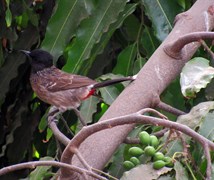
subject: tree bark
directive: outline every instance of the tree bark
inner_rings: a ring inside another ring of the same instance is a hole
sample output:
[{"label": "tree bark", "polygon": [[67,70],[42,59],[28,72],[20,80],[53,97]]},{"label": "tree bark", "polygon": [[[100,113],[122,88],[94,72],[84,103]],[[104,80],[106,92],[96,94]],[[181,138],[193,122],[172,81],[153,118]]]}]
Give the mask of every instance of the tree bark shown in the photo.
[{"label": "tree bark", "polygon": [[[176,23],[173,29],[169,35],[151,57],[138,74],[138,78],[123,91],[99,121],[103,121],[107,119],[124,115],[135,112],[143,108],[150,107],[155,107],[159,101],[159,96],[167,87],[180,73],[183,66],[193,55],[200,45],[199,43],[191,43],[185,46],[184,49],[182,59],[176,59],[169,56],[164,52],[164,46],[172,42],[176,41],[176,39],[186,34],[193,32],[213,30],[214,24],[214,11],[213,13],[214,0],[198,0],[187,12],[180,14],[176,17]],[[103,168],[109,160],[115,151],[127,136],[129,132],[133,129],[134,125],[125,125],[96,133],[87,138],[81,145],[79,150],[90,166],[99,169]],[[72,164],[82,167],[75,155],[72,160]],[[78,173],[74,173],[70,179],[81,179]],[[66,175],[62,175],[61,177],[66,179]]]}]

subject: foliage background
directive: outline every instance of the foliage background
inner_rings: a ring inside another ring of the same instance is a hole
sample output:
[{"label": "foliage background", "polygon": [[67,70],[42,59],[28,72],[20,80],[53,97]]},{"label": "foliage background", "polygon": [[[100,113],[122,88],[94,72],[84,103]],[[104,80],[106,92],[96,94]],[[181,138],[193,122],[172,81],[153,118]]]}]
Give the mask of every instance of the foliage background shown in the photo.
[{"label": "foliage background", "polygon": [[[24,56],[17,51],[21,49],[31,50],[37,48],[45,49],[54,55],[56,66],[63,69],[64,71],[88,76],[99,81],[114,78],[120,76],[126,76],[136,74],[143,66],[155,50],[166,37],[172,28],[174,19],[177,14],[189,9],[195,1],[183,0],[133,0],[129,1],[119,0],[111,0],[107,1],[95,0],[62,0],[57,1],[51,0],[41,1],[37,0],[33,1],[25,0],[2,0],[0,3],[0,35],[1,40],[0,47],[0,125],[0,167],[19,163],[25,161],[36,160],[42,157],[51,156],[49,157],[58,158],[60,154],[57,148],[56,142],[46,124],[46,113],[49,106],[38,99],[32,91],[29,82],[30,67]],[[87,120],[89,124],[97,121],[122,90],[126,84],[104,88],[100,90],[100,95],[102,99],[95,97],[91,98],[83,103],[80,109],[82,114]],[[203,91],[193,100],[185,100],[181,94],[180,90],[179,79],[176,79],[162,95],[161,99],[172,106],[187,112],[195,105],[205,100],[206,93]],[[121,146],[111,163],[105,168],[114,175],[119,177],[123,172],[120,168],[122,154],[124,149]],[[74,134],[81,128],[75,115],[71,112],[67,112],[63,115]],[[29,173],[29,170],[23,171],[6,176],[14,179],[26,177]],[[59,127],[68,137],[72,138],[72,134],[66,130],[65,125],[59,120]],[[197,56],[204,55],[204,51],[198,50]],[[167,114],[169,118],[175,120],[174,116]],[[137,130],[132,133],[136,134]]]}]

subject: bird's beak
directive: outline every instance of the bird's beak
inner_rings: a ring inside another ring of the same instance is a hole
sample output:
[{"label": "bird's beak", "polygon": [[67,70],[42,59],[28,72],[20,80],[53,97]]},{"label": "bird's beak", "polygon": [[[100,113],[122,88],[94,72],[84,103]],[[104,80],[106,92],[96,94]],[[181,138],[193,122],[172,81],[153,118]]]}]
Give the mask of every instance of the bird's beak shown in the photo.
[{"label": "bird's beak", "polygon": [[18,50],[27,56],[29,56],[31,52],[26,50]]}]

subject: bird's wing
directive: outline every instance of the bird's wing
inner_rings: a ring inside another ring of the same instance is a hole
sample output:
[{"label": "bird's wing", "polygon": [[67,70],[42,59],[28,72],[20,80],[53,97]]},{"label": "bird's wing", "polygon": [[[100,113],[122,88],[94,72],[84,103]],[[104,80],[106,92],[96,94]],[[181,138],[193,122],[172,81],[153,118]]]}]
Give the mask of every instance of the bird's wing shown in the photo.
[{"label": "bird's wing", "polygon": [[90,85],[95,83],[97,82],[87,77],[78,75],[74,75],[72,74],[66,73],[58,69],[54,69],[49,75],[50,76],[46,76],[46,80],[44,79],[46,82],[46,86],[47,90],[51,91],[52,92],[61,91],[65,90],[78,88]]}]

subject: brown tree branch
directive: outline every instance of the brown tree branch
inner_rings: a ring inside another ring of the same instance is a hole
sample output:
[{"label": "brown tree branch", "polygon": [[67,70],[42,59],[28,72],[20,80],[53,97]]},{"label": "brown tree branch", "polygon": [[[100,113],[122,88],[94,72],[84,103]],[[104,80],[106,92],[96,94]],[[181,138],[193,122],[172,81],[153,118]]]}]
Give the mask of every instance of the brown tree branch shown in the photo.
[{"label": "brown tree branch", "polygon": [[211,50],[207,45],[205,41],[204,40],[200,40],[201,43],[204,48],[209,54],[212,60],[213,62],[214,60],[214,54]]},{"label": "brown tree branch", "polygon": [[140,144],[140,142],[139,138],[133,138],[127,137],[124,141],[125,144]]},{"label": "brown tree branch", "polygon": [[175,59],[179,59],[181,60],[183,59],[183,55],[186,53],[184,47],[184,46],[188,44],[196,41],[200,42],[200,40],[207,39],[214,39],[214,32],[192,32],[194,33],[190,33],[179,38],[175,41],[171,43],[166,45],[164,48],[164,50],[166,53],[167,54]]},{"label": "brown tree branch", "polygon": [[169,131],[169,129],[167,128],[165,128],[161,130],[154,133],[152,134],[158,137],[160,137],[164,136],[165,133]]},{"label": "brown tree branch", "polygon": [[160,101],[157,106],[159,109],[160,107],[160,109],[173,114],[177,116],[183,115],[186,113],[173,107],[161,101]]},{"label": "brown tree branch", "polygon": [[94,173],[91,171],[86,170],[72,165],[66,164],[61,162],[53,161],[33,161],[31,162],[21,163],[14,165],[2,168],[1,170],[0,168],[0,176],[1,176],[8,173],[19,170],[29,168],[29,169],[33,169],[38,166],[52,166],[61,168],[65,168],[65,169],[74,171],[81,174],[85,173],[86,174],[95,178],[102,180],[106,180],[107,179],[103,177]]},{"label": "brown tree branch", "polygon": [[206,180],[211,180],[212,174],[212,163],[210,153],[210,146],[205,142],[203,142],[204,152],[205,156],[207,160],[207,164],[206,175],[206,177],[207,175]]},{"label": "brown tree branch", "polygon": [[70,140],[71,139],[69,139],[62,133],[61,132],[58,128],[55,122],[56,121],[54,121],[52,116],[49,116],[48,119],[48,124],[54,135],[57,140],[66,146],[69,144]]}]

